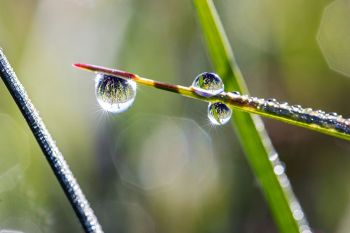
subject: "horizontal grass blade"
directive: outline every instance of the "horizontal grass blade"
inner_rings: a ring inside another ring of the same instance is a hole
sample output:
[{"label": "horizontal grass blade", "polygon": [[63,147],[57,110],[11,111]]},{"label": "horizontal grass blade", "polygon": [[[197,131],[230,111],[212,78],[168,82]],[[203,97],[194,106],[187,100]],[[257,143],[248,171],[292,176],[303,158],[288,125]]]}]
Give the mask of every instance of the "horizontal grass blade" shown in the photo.
[{"label": "horizontal grass blade", "polygon": [[253,113],[262,116],[277,120],[294,125],[323,133],[329,135],[347,140],[350,140],[350,120],[343,117],[335,113],[327,113],[319,110],[315,111],[309,108],[303,108],[298,105],[294,106],[287,103],[280,103],[275,100],[269,99],[267,100],[255,97],[251,97],[237,93],[229,92],[221,92],[220,94],[212,96],[204,96],[198,95],[192,87],[188,87],[161,82],[139,76],[139,75],[124,71],[105,67],[81,63],[73,64],[74,67],[96,73],[101,73],[117,77],[121,77],[128,80],[132,80],[138,84],[176,93],[187,97],[208,102],[222,102],[234,109],[249,113]]}]

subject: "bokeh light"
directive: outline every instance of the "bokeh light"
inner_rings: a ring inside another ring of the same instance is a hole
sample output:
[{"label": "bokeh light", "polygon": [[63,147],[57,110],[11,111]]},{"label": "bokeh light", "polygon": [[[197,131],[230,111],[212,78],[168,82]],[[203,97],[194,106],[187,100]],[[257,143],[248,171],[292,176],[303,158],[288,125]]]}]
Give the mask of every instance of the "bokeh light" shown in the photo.
[{"label": "bokeh light", "polygon": [[[102,114],[97,102],[94,89],[94,75],[73,69],[71,65],[78,62],[114,67],[161,81],[189,86],[197,74],[213,71],[191,0],[63,0],[2,0],[0,4],[0,44],[71,168],[101,222],[106,232],[160,232],[164,233],[229,232],[277,232],[275,224],[257,183],[230,123],[223,126],[211,126],[207,117],[207,104],[146,87],[138,87],[135,101],[128,110],[120,114]],[[349,0],[323,0],[222,0],[214,2],[252,95],[263,98],[273,98],[290,103],[350,116],[348,104],[350,83],[343,75],[349,76]],[[4,85],[0,84],[0,231],[35,232],[81,232],[80,227],[73,212],[24,120]],[[292,185],[310,224],[316,232],[348,232],[350,221],[349,207],[350,145],[346,142],[278,122],[264,119],[272,142],[285,165],[277,164],[274,171],[280,175],[280,183],[286,187]],[[302,218],[296,205],[294,213],[296,219]],[[291,182],[284,178],[286,173]]]},{"label": "bokeh light", "polygon": [[328,5],[324,11],[318,32],[317,39],[323,54],[330,68],[334,70],[347,76],[350,76],[350,42],[349,44],[350,36],[350,5],[349,1],[345,0],[336,0]]},{"label": "bokeh light", "polygon": [[[128,124],[125,128],[120,130],[120,134],[116,136],[115,143],[116,147],[113,153],[113,160],[117,170],[122,180],[143,189],[157,189],[166,186],[165,188],[170,188],[180,182],[183,185],[191,180],[194,182],[201,182],[208,174],[208,170],[216,170],[216,163],[213,156],[213,151],[210,137],[194,121],[183,118],[169,117],[146,114],[129,120]],[[126,151],[121,149],[129,142],[132,142],[134,146],[129,147]],[[188,193],[188,189],[184,189]]]}]

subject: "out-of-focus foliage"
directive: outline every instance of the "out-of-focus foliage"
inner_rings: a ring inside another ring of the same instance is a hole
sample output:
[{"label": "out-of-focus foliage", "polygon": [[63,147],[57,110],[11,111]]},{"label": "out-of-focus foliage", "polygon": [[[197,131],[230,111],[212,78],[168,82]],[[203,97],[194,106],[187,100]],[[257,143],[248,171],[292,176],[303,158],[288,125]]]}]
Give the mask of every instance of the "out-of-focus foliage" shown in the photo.
[{"label": "out-of-focus foliage", "polygon": [[[70,67],[72,63],[83,62],[116,67],[158,80],[189,85],[196,75],[204,71],[211,71],[191,0],[150,1],[134,0],[27,0],[2,0],[0,4],[0,45],[4,50],[76,176],[107,232],[276,232],[275,226],[256,182],[252,175],[230,126],[212,127],[206,117],[206,105],[197,101],[150,89],[139,87],[134,105],[126,112],[116,116],[103,113],[98,106],[94,94],[94,78]],[[350,79],[330,69],[318,42],[322,42],[320,26],[325,7],[333,1],[221,0],[215,2],[236,53],[237,60],[246,78],[251,93],[256,96],[271,97],[350,116],[347,104]],[[1,172],[0,177],[0,229],[10,229],[25,232],[80,232],[80,227],[66,199],[5,87],[0,84],[0,138],[5,140],[0,143]],[[319,232],[347,232],[350,216],[348,208],[350,172],[347,168],[350,163],[348,142],[277,122],[267,120],[267,128],[272,140],[287,168],[287,173],[312,226]],[[326,33],[326,43],[333,49],[338,42],[338,52],[332,53],[332,60],[349,52],[332,36]],[[335,22],[329,33],[339,33],[343,26]],[[12,168],[19,170],[17,174],[9,175]],[[336,21],[342,22],[348,20],[344,15]]]}]

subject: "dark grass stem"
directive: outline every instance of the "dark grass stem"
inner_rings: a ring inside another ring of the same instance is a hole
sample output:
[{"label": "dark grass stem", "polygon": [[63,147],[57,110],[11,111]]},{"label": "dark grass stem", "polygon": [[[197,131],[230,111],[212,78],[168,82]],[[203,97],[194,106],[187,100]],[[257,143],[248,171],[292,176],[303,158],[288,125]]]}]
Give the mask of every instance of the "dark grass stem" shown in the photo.
[{"label": "dark grass stem", "polygon": [[0,48],[0,75],[2,79],[17,105],[30,128],[49,164],[60,184],[71,204],[83,228],[86,233],[103,233],[103,231],[87,200],[72,173],[68,165],[45,126],[37,111],[28,96],[23,86],[18,79],[2,50]]}]

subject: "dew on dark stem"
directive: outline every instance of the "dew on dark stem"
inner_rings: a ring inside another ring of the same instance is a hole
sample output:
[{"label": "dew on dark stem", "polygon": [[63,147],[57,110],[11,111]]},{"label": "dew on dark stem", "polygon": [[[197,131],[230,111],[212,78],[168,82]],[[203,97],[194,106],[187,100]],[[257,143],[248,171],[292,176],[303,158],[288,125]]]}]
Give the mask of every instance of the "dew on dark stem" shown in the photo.
[{"label": "dew on dark stem", "polygon": [[208,117],[212,124],[217,125],[222,125],[227,123],[230,119],[232,115],[232,111],[226,104],[219,102],[215,102],[217,103],[210,103],[208,106]]},{"label": "dew on dark stem", "polygon": [[115,113],[119,113],[127,110],[131,106],[134,101],[136,94],[136,84],[134,81],[121,78],[113,76],[101,74],[97,74],[95,81],[95,85],[96,97],[99,104],[103,109],[109,112]]},{"label": "dew on dark stem", "polygon": [[221,79],[217,74],[208,72],[204,72],[204,73],[199,74],[195,79],[192,84],[192,89],[193,87],[194,92],[201,96],[208,97],[213,96],[219,94],[224,91],[224,85]]}]

